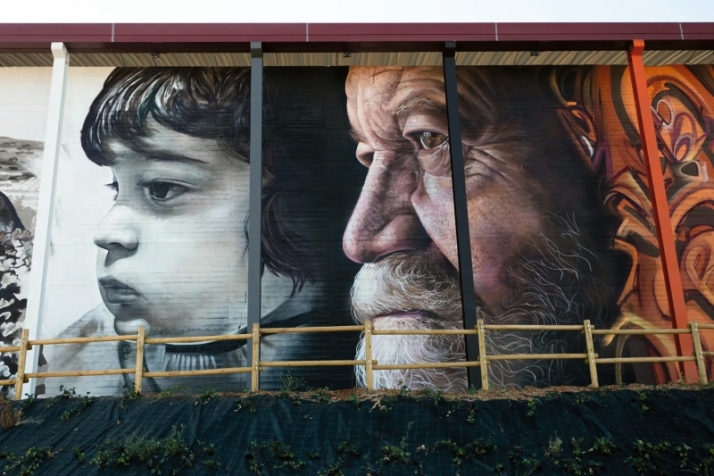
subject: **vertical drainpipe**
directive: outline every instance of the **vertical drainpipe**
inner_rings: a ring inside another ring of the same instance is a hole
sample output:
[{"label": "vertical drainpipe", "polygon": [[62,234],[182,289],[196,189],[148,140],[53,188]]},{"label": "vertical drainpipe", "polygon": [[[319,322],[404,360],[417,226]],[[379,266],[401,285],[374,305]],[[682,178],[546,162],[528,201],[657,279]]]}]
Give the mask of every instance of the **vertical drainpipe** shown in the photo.
[{"label": "vertical drainpipe", "polygon": [[[263,59],[262,42],[251,42],[251,89],[250,146],[249,200],[248,245],[248,308],[247,333],[251,330],[254,324],[260,324],[261,312],[261,283],[262,237],[261,228],[262,206],[262,161],[263,149],[262,145],[263,95]],[[246,346],[248,350],[248,362],[252,362],[252,346]]]},{"label": "vertical drainpipe", "polygon": [[[52,43],[53,66],[45,134],[44,148],[40,179],[40,185],[33,248],[32,266],[29,281],[28,301],[23,327],[29,330],[29,340],[38,339],[43,317],[46,281],[50,251],[52,221],[54,216],[54,209],[58,162],[60,153],[63,116],[68,68],[70,56],[63,42]],[[29,349],[26,362],[30,369],[25,369],[26,373],[38,371],[39,353],[37,348]],[[36,379],[31,379],[26,394],[35,395]]]},{"label": "vertical drainpipe", "polygon": [[[652,107],[642,55],[644,48],[644,40],[634,40],[628,50],[628,63],[633,92],[644,161],[647,168],[651,201],[656,229],[667,296],[673,328],[680,329],[688,329],[688,323],[684,295],[668,204],[652,112]],[[693,345],[688,335],[676,334],[675,339],[678,356],[693,356]],[[683,370],[687,382],[698,382],[698,376],[695,362],[683,362]]]},{"label": "vertical drainpipe", "polygon": [[[446,42],[443,54],[443,64],[448,127],[449,144],[451,165],[455,223],[458,253],[459,274],[464,324],[464,328],[471,330],[476,329],[476,307],[470,243],[469,224],[465,179],[465,172],[462,143],[455,59],[455,42]],[[466,335],[465,339],[467,360],[471,362],[479,360],[479,349],[477,335]],[[467,367],[468,385],[481,388],[481,373],[487,370],[476,367]]]}]

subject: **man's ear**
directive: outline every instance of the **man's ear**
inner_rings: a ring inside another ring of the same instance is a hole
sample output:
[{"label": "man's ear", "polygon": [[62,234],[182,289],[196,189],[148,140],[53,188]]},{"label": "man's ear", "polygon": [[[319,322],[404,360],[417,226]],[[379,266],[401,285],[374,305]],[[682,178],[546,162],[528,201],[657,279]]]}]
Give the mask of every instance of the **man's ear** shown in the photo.
[{"label": "man's ear", "polygon": [[561,106],[557,112],[564,127],[576,148],[580,153],[583,159],[590,167],[594,167],[596,162],[598,145],[598,133],[591,113],[585,105],[587,100],[584,96],[584,86],[587,80],[587,70],[580,68],[553,68],[549,75],[549,87]]}]

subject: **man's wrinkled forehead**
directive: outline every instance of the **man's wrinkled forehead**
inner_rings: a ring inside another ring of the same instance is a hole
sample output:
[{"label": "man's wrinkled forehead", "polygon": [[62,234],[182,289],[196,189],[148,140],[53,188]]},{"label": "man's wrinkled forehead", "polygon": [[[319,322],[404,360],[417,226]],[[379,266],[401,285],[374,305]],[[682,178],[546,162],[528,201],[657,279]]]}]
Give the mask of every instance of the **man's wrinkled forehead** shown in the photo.
[{"label": "man's wrinkled forehead", "polygon": [[400,121],[406,114],[419,109],[439,109],[444,102],[443,75],[440,68],[424,67],[352,67],[346,85],[348,115],[353,129],[353,135],[361,142],[369,142],[376,147],[390,147],[386,144],[402,141],[402,135]]},{"label": "man's wrinkled forehead", "polygon": [[439,67],[390,67],[381,66],[377,67],[352,67],[347,80],[346,91],[349,103],[357,101],[364,103],[377,100],[382,104],[398,108],[399,104],[392,104],[396,101],[408,100],[408,95],[418,95],[423,88],[435,93],[443,95],[443,73]]}]

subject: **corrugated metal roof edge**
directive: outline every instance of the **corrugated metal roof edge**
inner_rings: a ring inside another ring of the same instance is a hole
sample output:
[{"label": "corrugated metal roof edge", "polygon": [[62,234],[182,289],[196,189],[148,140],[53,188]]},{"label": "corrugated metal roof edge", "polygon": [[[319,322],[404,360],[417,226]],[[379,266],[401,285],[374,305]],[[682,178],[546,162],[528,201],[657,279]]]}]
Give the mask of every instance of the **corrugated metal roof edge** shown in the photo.
[{"label": "corrugated metal roof edge", "polygon": [[337,24],[333,23],[251,24],[132,24],[117,23],[95,24],[0,24],[0,52],[46,52],[52,41],[64,41],[71,52],[130,52],[157,51],[190,52],[247,52],[251,41],[263,41],[267,51],[441,51],[444,41],[458,41],[457,49],[489,51],[508,50],[621,50],[634,38],[646,40],[657,49],[710,49],[714,43],[714,23],[429,23]]}]

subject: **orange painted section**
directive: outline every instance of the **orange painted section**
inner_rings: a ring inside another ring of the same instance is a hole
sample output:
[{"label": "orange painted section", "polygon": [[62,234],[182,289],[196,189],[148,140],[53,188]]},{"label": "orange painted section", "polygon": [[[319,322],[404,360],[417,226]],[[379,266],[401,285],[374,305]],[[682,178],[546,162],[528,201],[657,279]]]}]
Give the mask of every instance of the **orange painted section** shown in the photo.
[{"label": "orange painted section", "polygon": [[[673,328],[686,328],[688,324],[687,311],[672,227],[663,173],[660,163],[660,156],[651,109],[651,99],[648,93],[648,84],[642,56],[644,40],[634,40],[628,52],[629,71],[633,89],[635,106],[642,145],[642,152],[647,171],[650,195],[660,252],[666,290]],[[693,345],[690,335],[676,335],[675,340],[678,355],[686,356],[693,355]],[[682,365],[685,378],[689,382],[698,381],[697,370],[694,362],[686,362]]]}]

